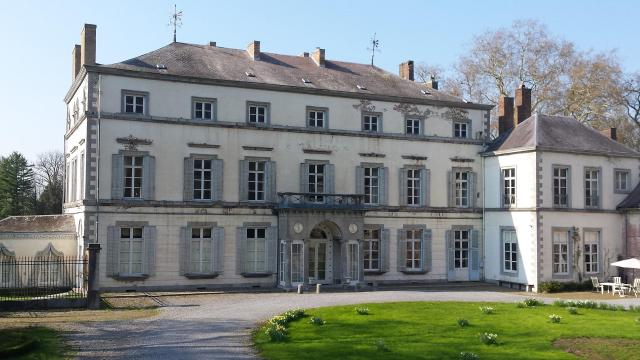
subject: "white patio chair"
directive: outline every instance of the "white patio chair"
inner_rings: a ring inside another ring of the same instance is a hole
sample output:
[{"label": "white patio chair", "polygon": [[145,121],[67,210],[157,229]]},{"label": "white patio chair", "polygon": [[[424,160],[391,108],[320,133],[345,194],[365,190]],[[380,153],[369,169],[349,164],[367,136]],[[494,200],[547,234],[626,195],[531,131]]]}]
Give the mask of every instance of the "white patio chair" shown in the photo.
[{"label": "white patio chair", "polygon": [[621,277],[613,277],[614,286],[613,287],[613,295],[617,294],[615,293],[617,292],[621,297],[625,295],[624,294],[625,290],[629,290],[630,286],[622,283]]},{"label": "white patio chair", "polygon": [[630,290],[631,291],[633,292],[635,297],[637,298],[640,293],[640,278],[635,278]]},{"label": "white patio chair", "polygon": [[603,292],[604,289],[602,288],[605,286],[599,283],[599,279],[596,277],[591,277],[591,281],[593,286],[593,289],[597,292]]}]

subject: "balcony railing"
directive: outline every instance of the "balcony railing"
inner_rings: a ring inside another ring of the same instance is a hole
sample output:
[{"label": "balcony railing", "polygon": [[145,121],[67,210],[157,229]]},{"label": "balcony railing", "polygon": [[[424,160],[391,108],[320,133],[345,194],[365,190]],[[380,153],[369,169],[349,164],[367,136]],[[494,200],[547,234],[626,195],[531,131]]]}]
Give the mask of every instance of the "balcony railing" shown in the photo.
[{"label": "balcony railing", "polygon": [[326,209],[330,210],[334,209],[353,210],[364,210],[364,195],[352,194],[329,194],[307,193],[300,193],[286,192],[284,193],[278,193],[279,199],[278,208],[285,209]]}]

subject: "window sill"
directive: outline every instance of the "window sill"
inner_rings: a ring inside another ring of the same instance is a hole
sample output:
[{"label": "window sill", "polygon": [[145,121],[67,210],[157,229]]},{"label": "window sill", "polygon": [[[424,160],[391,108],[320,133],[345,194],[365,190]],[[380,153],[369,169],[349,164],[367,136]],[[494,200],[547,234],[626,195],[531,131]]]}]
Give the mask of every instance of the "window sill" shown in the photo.
[{"label": "window sill", "polygon": [[427,273],[429,271],[421,270],[401,270],[400,272],[407,275],[422,275]]},{"label": "window sill", "polygon": [[150,276],[148,275],[115,275],[117,276],[112,276],[112,278],[118,281],[126,281],[124,282],[131,281],[138,281],[145,280]]},{"label": "window sill", "polygon": [[388,271],[378,270],[364,270],[364,275],[382,275],[386,273]]},{"label": "window sill", "polygon": [[266,277],[270,277],[275,274],[272,273],[270,272],[268,273],[243,273],[240,275],[246,278],[257,278]]},{"label": "window sill", "polygon": [[215,278],[219,276],[219,273],[217,272],[213,273],[203,274],[197,274],[193,273],[189,274],[184,274],[183,276],[189,279],[210,279]]}]

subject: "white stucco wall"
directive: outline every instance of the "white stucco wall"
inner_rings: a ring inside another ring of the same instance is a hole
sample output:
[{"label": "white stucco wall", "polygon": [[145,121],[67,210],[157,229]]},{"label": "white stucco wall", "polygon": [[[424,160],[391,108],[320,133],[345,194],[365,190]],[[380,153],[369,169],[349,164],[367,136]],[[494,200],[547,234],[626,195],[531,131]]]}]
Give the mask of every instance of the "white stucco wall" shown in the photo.
[{"label": "white stucco wall", "polygon": [[485,207],[490,208],[500,208],[502,205],[502,189],[501,179],[502,169],[509,168],[516,168],[516,203],[514,208],[535,208],[536,204],[535,198],[536,194],[536,152],[526,152],[485,158],[485,169],[484,173],[485,181]]}]

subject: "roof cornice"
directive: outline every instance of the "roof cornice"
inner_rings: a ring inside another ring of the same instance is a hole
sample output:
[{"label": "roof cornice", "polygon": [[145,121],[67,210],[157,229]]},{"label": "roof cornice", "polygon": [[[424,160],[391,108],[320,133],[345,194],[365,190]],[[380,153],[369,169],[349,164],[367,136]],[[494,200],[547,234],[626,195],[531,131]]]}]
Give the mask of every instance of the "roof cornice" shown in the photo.
[{"label": "roof cornice", "polygon": [[94,72],[103,74],[157,80],[222,86],[266,90],[329,96],[382,101],[450,107],[472,109],[489,110],[493,108],[493,105],[480,104],[417,98],[392,96],[376,94],[355,93],[342,91],[312,88],[307,88],[292,86],[261,83],[253,83],[240,81],[217,79],[211,79],[178,75],[166,74],[113,68],[97,65],[86,65],[82,68],[88,72]]},{"label": "roof cornice", "polygon": [[618,157],[625,158],[636,158],[640,159],[640,154],[636,155],[612,152],[605,152],[589,150],[569,150],[550,147],[534,146],[529,147],[523,147],[514,149],[500,150],[487,152],[483,152],[479,155],[487,157],[529,152],[536,151],[559,153],[593,156]]},{"label": "roof cornice", "polygon": [[63,100],[67,104],[71,99],[77,90],[78,88],[82,83],[85,77],[88,73],[87,68],[86,70],[87,65],[84,65],[72,83]]}]

